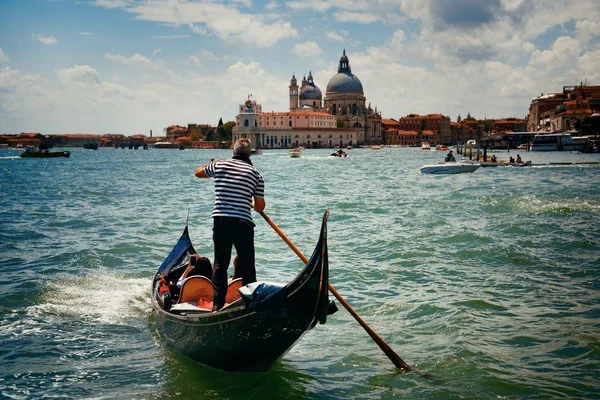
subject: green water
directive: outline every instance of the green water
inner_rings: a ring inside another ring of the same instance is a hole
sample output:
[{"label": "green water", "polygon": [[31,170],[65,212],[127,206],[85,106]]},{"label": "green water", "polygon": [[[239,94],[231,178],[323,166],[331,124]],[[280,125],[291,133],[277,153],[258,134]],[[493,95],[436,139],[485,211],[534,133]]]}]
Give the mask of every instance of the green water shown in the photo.
[{"label": "green water", "polygon": [[[56,398],[132,399],[269,398],[345,399],[416,398],[442,399],[465,398],[600,398],[600,192],[599,165],[482,168],[471,174],[436,176],[419,174],[419,166],[442,160],[442,153],[412,149],[350,149],[348,158],[330,158],[328,149],[305,151],[300,159],[290,159],[285,150],[268,150],[252,159],[266,179],[267,214],[307,256],[315,246],[323,210],[330,209],[329,240],[331,283],[378,334],[407,362],[430,375],[430,379],[415,373],[401,374],[344,308],[310,332],[269,372],[257,374],[219,372],[196,364],[164,348],[154,332],[149,300],[150,278],[182,232],[189,211],[190,233],[196,249],[212,258],[211,219],[214,183],[193,178],[195,167],[213,157],[228,157],[226,150],[73,150],[69,159],[21,159],[14,150],[0,150],[0,267],[4,273],[0,303],[0,397],[19,399]],[[258,279],[287,282],[301,270],[301,262],[269,226],[255,214]],[[535,163],[600,161],[599,154],[523,153],[521,157]]]}]

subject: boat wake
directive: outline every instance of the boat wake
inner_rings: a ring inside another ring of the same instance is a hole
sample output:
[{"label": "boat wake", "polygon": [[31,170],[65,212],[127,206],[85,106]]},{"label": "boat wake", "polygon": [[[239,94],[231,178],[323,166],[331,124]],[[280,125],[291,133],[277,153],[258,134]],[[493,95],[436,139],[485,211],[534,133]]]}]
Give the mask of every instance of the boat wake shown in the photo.
[{"label": "boat wake", "polygon": [[148,313],[150,278],[130,278],[108,273],[104,271],[99,271],[83,276],[66,276],[56,279],[49,283],[40,303],[29,307],[26,312],[32,317],[42,317],[47,318],[51,316],[64,317],[75,317],[87,321],[101,324],[124,325],[131,325],[132,319],[139,319],[139,315]]}]

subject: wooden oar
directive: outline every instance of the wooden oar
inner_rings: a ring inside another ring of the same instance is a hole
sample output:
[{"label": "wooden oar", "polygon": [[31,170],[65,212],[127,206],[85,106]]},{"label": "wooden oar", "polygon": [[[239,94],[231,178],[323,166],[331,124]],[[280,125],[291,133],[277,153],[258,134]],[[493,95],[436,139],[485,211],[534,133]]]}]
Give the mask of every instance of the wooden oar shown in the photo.
[{"label": "wooden oar", "polygon": [[[328,283],[328,289],[367,332],[396,367],[408,371],[414,370],[396,354],[391,347],[372,330],[356,312],[336,290]],[[309,261],[296,247],[279,228],[264,212],[260,212],[261,215],[266,221],[288,245],[305,264]]]}]

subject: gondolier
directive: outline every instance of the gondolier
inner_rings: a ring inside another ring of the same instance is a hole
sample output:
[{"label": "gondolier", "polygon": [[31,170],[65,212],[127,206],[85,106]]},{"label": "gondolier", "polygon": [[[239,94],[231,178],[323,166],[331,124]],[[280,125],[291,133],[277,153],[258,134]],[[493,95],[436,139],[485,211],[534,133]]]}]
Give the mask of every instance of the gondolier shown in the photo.
[{"label": "gondolier", "polygon": [[251,209],[262,212],[266,204],[264,198],[264,181],[262,176],[249,159],[253,148],[249,139],[240,139],[234,143],[232,159],[214,162],[200,167],[195,171],[195,176],[199,178],[208,178],[213,177],[215,181],[215,204],[212,213],[213,220],[214,262],[212,280],[216,290],[214,296],[213,311],[219,310],[224,306],[227,287],[227,271],[231,258],[232,245],[235,246],[239,259],[243,286],[256,281],[254,241],[254,224],[252,220]]}]

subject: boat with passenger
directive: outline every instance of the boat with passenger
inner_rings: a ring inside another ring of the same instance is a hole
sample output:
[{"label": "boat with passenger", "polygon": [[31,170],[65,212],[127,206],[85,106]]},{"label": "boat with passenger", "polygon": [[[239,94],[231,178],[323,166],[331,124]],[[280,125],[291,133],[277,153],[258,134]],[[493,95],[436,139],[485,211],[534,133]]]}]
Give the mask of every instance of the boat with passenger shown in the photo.
[{"label": "boat with passenger", "polygon": [[295,278],[286,284],[256,282],[242,287],[239,279],[231,282],[227,292],[225,308],[212,313],[214,287],[208,278],[198,275],[186,278],[178,292],[176,285],[169,285],[169,296],[160,293],[166,282],[176,282],[186,269],[190,257],[196,254],[186,225],[181,236],[154,276],[151,288],[151,301],[156,331],[168,348],[206,366],[227,371],[263,371],[268,369],[288,352],[308,330],[326,322],[327,316],[337,310],[334,303],[330,302],[328,293],[329,277],[327,239],[327,227],[328,211],[323,216],[319,238],[311,257]]},{"label": "boat with passenger", "polygon": [[586,145],[588,138],[584,136],[572,136],[570,132],[554,132],[556,133],[537,134],[534,138],[531,144],[530,151],[583,151]]},{"label": "boat with passenger", "polygon": [[427,142],[422,142],[421,147],[422,150],[429,150],[431,149],[431,145]]},{"label": "boat with passenger", "polygon": [[331,157],[344,158],[348,156],[348,154],[340,148],[341,149],[339,149],[335,151],[330,154]]}]

